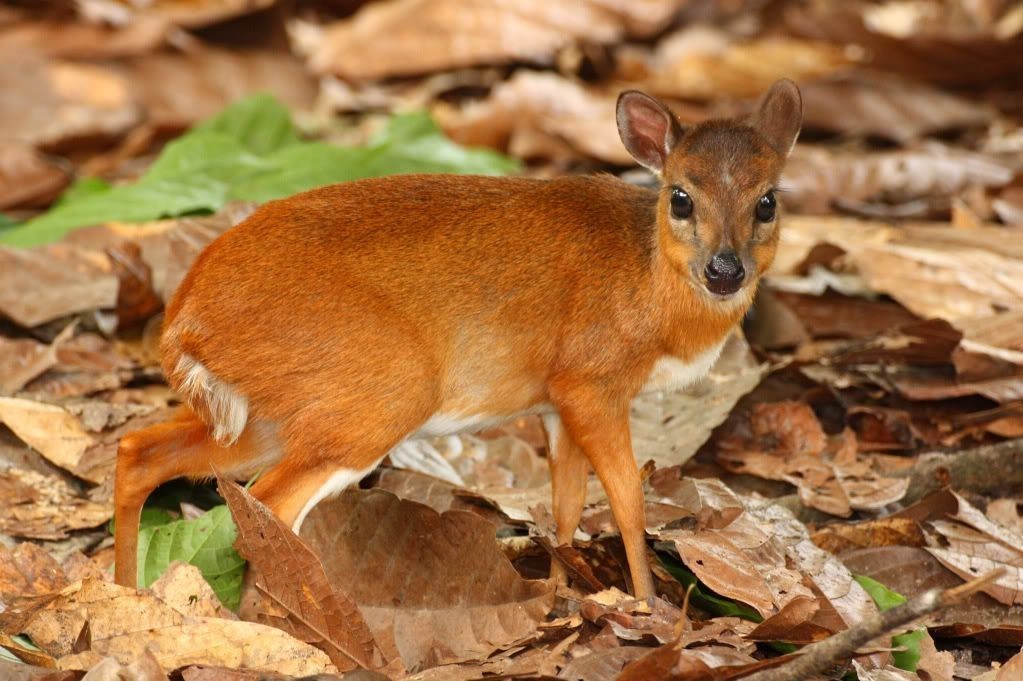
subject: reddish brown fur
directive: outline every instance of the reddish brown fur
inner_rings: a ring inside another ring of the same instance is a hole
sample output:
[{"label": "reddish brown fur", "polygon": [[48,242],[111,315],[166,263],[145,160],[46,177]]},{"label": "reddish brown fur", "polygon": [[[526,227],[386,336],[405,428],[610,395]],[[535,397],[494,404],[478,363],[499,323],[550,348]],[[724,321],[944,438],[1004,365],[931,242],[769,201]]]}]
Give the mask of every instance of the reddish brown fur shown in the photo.
[{"label": "reddish brown fur", "polygon": [[[607,175],[551,180],[424,175],[396,176],[325,187],[269,204],[206,248],[167,308],[162,363],[171,386],[181,388],[180,357],[186,353],[248,400],[249,425],[238,442],[226,448],[209,441],[208,415],[201,404],[189,405],[178,421],[131,434],[122,441],[117,474],[117,581],[134,583],[137,510],[154,486],[174,476],[240,471],[279,449],[283,458],[258,480],[252,491],[290,525],[305,502],[337,468],[365,469],[434,415],[507,415],[547,402],[560,413],[558,455],[552,458],[559,540],[569,542],[578,521],[586,473],[591,463],[605,485],[625,540],[637,594],[652,594],[643,541],[642,492],[629,440],[627,407],[660,357],[670,355],[686,360],[719,343],[747,310],[757,279],[772,261],[779,230],[752,224],[753,205],[778,179],[785,156],[743,121],[712,121],[686,132],[664,163],[663,186],[684,185],[695,201],[694,218],[682,225],[668,216],[668,195],[631,186]],[[720,301],[703,289],[700,276],[709,257],[727,240],[755,276],[734,301]]]}]

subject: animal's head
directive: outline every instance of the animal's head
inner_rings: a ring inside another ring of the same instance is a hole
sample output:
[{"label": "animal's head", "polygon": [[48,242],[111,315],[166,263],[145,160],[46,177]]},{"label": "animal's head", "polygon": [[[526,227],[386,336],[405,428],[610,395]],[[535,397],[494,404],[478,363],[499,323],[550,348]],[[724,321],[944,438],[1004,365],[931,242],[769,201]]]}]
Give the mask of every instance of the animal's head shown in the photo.
[{"label": "animal's head", "polygon": [[658,204],[658,247],[673,267],[714,300],[733,299],[744,287],[748,292],[773,261],[777,246],[779,213],[775,191],[786,159],[794,145],[801,126],[801,98],[797,86],[790,80],[779,80],[765,94],[754,111],[744,118],[710,120],[685,129],[662,103],[639,91],[622,92],[617,105],[617,123],[622,140],[630,155],[661,178],[661,189]]}]

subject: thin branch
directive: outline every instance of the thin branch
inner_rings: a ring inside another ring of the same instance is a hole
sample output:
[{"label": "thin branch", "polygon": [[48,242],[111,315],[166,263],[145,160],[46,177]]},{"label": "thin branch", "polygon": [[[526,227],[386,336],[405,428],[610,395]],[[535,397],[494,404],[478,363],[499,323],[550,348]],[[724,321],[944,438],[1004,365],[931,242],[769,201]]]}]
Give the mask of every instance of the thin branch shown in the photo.
[{"label": "thin branch", "polygon": [[947,590],[933,589],[925,592],[899,606],[883,612],[875,613],[848,629],[819,642],[808,645],[801,650],[800,656],[781,666],[761,671],[742,677],[742,681],[789,681],[807,678],[824,673],[840,662],[853,657],[858,649],[873,640],[900,631],[916,620],[959,601],[983,588],[1000,577],[1005,569],[998,569],[961,585]]}]

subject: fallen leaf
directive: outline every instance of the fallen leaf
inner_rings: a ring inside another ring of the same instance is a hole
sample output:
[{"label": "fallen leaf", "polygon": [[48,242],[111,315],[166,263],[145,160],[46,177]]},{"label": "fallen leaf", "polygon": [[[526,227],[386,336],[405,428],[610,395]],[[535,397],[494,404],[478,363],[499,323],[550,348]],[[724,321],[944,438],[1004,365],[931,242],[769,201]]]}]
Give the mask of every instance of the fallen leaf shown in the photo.
[{"label": "fallen leaf", "polygon": [[6,209],[30,207],[42,207],[53,201],[70,182],[70,176],[67,169],[47,158],[28,145],[20,142],[5,140],[0,145],[0,209]]},{"label": "fallen leaf", "polygon": [[17,398],[0,398],[0,420],[23,441],[56,465],[67,470],[74,470],[85,450],[92,440],[82,427],[78,419],[61,407]]},{"label": "fallen leaf", "polygon": [[112,657],[105,658],[87,672],[81,681],[167,681],[167,676],[161,668],[159,663],[150,651],[146,650],[130,663],[122,664]]},{"label": "fallen leaf", "polygon": [[[812,85],[808,81],[843,70],[853,63],[840,47],[826,43],[783,36],[774,36],[738,41],[727,32],[697,24],[688,26],[661,40],[649,61],[650,77],[642,86],[658,96],[683,99],[716,100],[723,98],[750,98],[758,96],[780,78],[787,77],[801,83],[801,90]],[[804,115],[808,114],[804,96]]]},{"label": "fallen leaf", "polygon": [[54,592],[63,588],[68,582],[63,570],[54,558],[45,550],[30,542],[22,542],[11,550],[0,544],[0,611],[5,610],[4,603],[9,602],[15,597],[38,596]]},{"label": "fallen leaf", "polygon": [[[993,118],[993,112],[982,104],[912,80],[861,71],[842,74],[801,83],[804,129],[833,131],[848,136],[875,136],[906,144],[927,134],[967,128],[984,128]],[[751,93],[758,94],[769,87],[769,83]],[[917,183],[927,182],[925,178],[917,177]],[[911,182],[908,172],[905,181]],[[994,166],[994,158],[988,161]]]},{"label": "fallen leaf", "polygon": [[577,42],[604,43],[616,42],[626,34],[641,36],[654,34],[666,25],[683,3],[678,0],[645,0],[641,2],[556,0],[482,4],[468,0],[389,0],[365,6],[353,17],[327,26],[313,48],[310,60],[313,69],[321,73],[333,73],[349,80],[369,80],[401,75],[415,75],[476,64],[495,64],[519,61],[549,63],[558,49]]},{"label": "fallen leaf", "polygon": [[[66,587],[60,596],[35,613],[22,630],[42,649],[60,658],[58,664],[60,669],[89,669],[109,655],[122,664],[129,664],[145,650],[151,651],[162,669],[176,669],[187,664],[204,664],[261,670],[296,675],[313,674],[333,669],[325,654],[277,629],[259,624],[206,617],[187,618],[148,592],[141,592],[92,579]],[[74,647],[87,622],[90,647],[86,652],[76,653]]]},{"label": "fallen leaf", "polygon": [[[415,670],[448,662],[478,658],[534,632],[554,603],[552,586],[542,581],[523,581],[501,552],[494,538],[494,526],[473,514],[454,510],[439,514],[425,506],[397,498],[382,490],[348,490],[336,500],[319,504],[304,522],[302,535],[320,555],[330,581],[353,596],[386,656],[397,652],[408,669]],[[443,578],[444,589],[433,588]]]},{"label": "fallen leaf", "polygon": [[853,550],[873,547],[894,546],[923,546],[925,542],[924,534],[918,523],[908,518],[887,517],[875,520],[867,520],[856,523],[828,525],[819,529],[811,535],[813,542],[822,549],[837,555]]},{"label": "fallen leaf", "polygon": [[519,71],[506,81],[497,84],[486,99],[470,103],[458,109],[448,106],[438,106],[434,110],[443,129],[457,142],[471,146],[484,146],[504,150],[517,157],[531,159],[541,158],[557,161],[574,160],[579,155],[617,165],[631,166],[634,162],[620,141],[615,121],[616,93],[581,85],[556,74],[530,71]]},{"label": "fallen leaf", "polygon": [[235,483],[219,477],[218,487],[228,504],[238,529],[237,549],[256,571],[256,588],[284,613],[283,617],[261,612],[261,620],[323,650],[341,672],[362,666],[368,668],[382,666],[372,662],[375,646],[373,637],[356,604],[349,595],[329,583],[320,560],[313,551],[265,507]]},{"label": "fallen leaf", "polygon": [[75,330],[75,324],[70,324],[54,338],[50,344],[43,344],[31,339],[10,339],[0,336],[0,395],[8,395],[18,391],[35,378],[50,368],[58,364],[58,348],[72,336]]},{"label": "fallen leaf", "polygon": [[56,244],[32,250],[13,249],[0,246],[0,313],[27,329],[74,313],[115,307],[118,282],[105,255],[63,244]]},{"label": "fallen leaf", "polygon": [[100,526],[109,520],[113,514],[112,504],[92,501],[56,476],[11,467],[0,471],[0,532],[13,536],[55,540],[66,538],[69,531]]},{"label": "fallen leaf", "polygon": [[880,152],[836,151],[829,147],[801,145],[797,147],[787,163],[782,181],[785,192],[785,203],[790,209],[805,213],[851,212],[873,217],[926,217],[938,209],[947,209],[949,198],[970,187],[1000,187],[1010,183],[1014,174],[1012,165],[994,156],[931,143],[923,147]]},{"label": "fallen leaf", "polygon": [[161,21],[189,28],[199,28],[263,9],[272,5],[275,0],[158,0],[141,5],[112,5],[102,0],[82,0],[79,4],[79,11],[88,19],[95,22],[108,22],[115,25],[130,24],[144,19]]}]

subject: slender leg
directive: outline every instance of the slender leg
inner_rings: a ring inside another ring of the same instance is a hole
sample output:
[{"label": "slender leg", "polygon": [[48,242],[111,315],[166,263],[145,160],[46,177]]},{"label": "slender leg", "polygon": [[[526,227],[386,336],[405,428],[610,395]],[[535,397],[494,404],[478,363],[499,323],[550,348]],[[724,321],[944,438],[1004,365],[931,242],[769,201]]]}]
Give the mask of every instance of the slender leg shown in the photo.
[{"label": "slender leg", "polygon": [[[553,512],[556,523],[556,538],[559,545],[571,544],[585,505],[586,485],[590,467],[585,456],[566,431],[560,417],[555,414],[544,416],[543,422],[548,438],[548,461],[551,474],[553,493]],[[551,577],[558,584],[567,584],[567,573],[560,562],[552,558],[551,565]]]},{"label": "slender leg", "polygon": [[215,470],[228,474],[239,466],[264,455],[266,448],[276,444],[260,438],[250,430],[245,431],[235,444],[228,447],[217,445],[209,436],[208,427],[189,409],[183,408],[174,420],[129,433],[119,443],[115,475],[114,495],[115,509],[115,582],[124,586],[137,587],[137,549],[139,521],[142,507],[150,493],[161,484],[177,477],[211,477]]},{"label": "slender leg", "polygon": [[621,404],[612,404],[601,398],[599,391],[588,391],[568,396],[559,407],[566,429],[589,460],[605,489],[624,544],[632,578],[634,595],[641,600],[655,595],[653,581],[646,554],[644,498],[640,474],[632,452],[628,413],[628,402],[622,399]]}]

